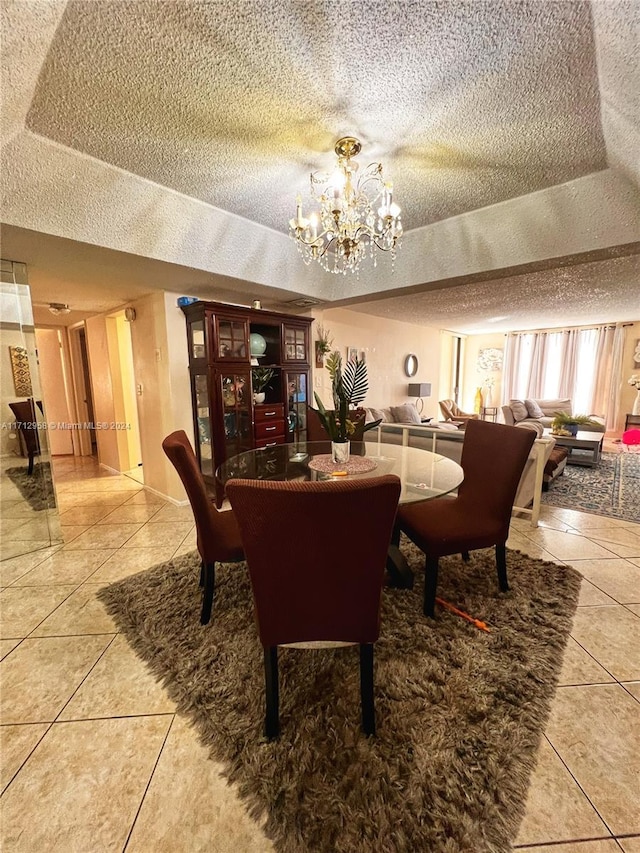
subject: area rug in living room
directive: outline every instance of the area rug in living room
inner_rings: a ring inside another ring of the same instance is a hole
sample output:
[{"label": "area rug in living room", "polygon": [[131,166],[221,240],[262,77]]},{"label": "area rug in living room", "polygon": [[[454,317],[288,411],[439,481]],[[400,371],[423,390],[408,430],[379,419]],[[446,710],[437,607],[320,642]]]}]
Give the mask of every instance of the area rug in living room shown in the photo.
[{"label": "area rug in living room", "polygon": [[603,453],[597,466],[592,468],[567,464],[562,475],[552,482],[548,492],[543,493],[541,502],[554,506],[563,507],[633,522],[640,522],[640,453],[625,451],[617,453]]},{"label": "area rug in living room", "polygon": [[29,475],[27,465],[9,468],[5,472],[19,490],[22,496],[36,512],[56,507],[55,494],[52,481],[50,462],[43,462],[34,464],[33,474]]},{"label": "area rug in living room", "polygon": [[414,590],[384,590],[381,636],[375,647],[376,737],[368,739],[361,734],[357,647],[329,650],[280,650],[280,739],[268,743],[263,737],[264,689],[263,656],[253,618],[251,592],[245,564],[224,564],[218,569],[212,622],[200,627],[199,559],[195,551],[103,588],[98,594],[130,643],[193,724],[211,756],[223,764],[251,814],[263,824],[279,853],[454,853],[510,850],[523,814],[528,782],[555,689],[580,587],[580,576],[574,569],[508,551],[510,593],[498,593],[493,550],[475,552],[467,565],[459,557],[443,558],[438,595],[488,623],[491,633],[482,632],[454,614],[441,610],[434,621],[421,615],[423,556],[405,540],[402,547],[417,575]]}]

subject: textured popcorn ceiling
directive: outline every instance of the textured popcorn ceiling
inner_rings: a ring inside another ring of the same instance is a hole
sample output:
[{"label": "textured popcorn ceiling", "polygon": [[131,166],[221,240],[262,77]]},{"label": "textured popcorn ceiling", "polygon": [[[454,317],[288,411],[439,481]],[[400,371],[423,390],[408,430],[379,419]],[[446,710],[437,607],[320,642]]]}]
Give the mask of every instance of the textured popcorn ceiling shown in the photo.
[{"label": "textured popcorn ceiling", "polygon": [[285,233],[297,190],[307,190],[309,170],[332,167],[335,138],[349,132],[363,141],[362,166],[379,157],[394,183],[407,230],[563,182],[606,167],[590,9],[586,2],[463,2],[320,2],[277,0],[201,3],[153,2],[69,2],[44,65],[27,122],[29,129],[110,164]]},{"label": "textured popcorn ceiling", "polygon": [[[108,310],[155,288],[244,304],[260,297],[264,306],[282,308],[299,297],[432,326],[468,332],[640,318],[640,192],[640,2],[636,0],[434,0],[238,0],[146,2],[123,0],[33,0],[0,4],[2,96],[2,256],[27,263],[35,301],[63,301],[84,312]],[[392,275],[388,255],[356,277],[329,276],[318,265],[304,266],[286,232],[297,191],[306,192],[309,171],[332,168],[334,141],[349,133],[363,142],[362,165],[380,159],[402,206],[406,234]]]}]

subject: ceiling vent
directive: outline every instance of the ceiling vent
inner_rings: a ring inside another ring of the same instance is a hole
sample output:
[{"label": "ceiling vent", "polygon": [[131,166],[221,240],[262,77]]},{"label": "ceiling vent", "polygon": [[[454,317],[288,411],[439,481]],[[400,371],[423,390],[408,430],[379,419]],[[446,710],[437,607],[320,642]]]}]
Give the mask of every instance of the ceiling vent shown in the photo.
[{"label": "ceiling vent", "polygon": [[323,304],[323,300],[320,300],[309,297],[303,297],[292,300],[290,300],[283,304],[292,305],[301,308],[305,308],[317,305]]}]

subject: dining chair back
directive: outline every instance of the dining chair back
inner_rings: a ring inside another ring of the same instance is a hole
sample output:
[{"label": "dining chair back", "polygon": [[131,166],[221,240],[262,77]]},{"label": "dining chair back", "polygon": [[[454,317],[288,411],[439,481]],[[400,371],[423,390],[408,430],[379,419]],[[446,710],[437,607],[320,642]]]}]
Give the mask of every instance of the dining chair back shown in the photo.
[{"label": "dining chair back", "polygon": [[442,556],[459,553],[467,560],[470,551],[495,546],[496,562],[500,590],[508,590],[505,543],[508,537],[512,509],[517,489],[527,458],[536,436],[534,431],[472,419],[466,427],[461,459],[464,477],[455,498],[438,498],[428,501],[403,505],[399,508],[397,521],[399,530],[403,531],[425,554],[424,614],[434,616],[439,560]]},{"label": "dining chair back", "polygon": [[8,404],[16,420],[16,427],[23,441],[25,450],[28,458],[28,467],[27,471],[28,475],[32,475],[34,468],[34,457],[40,453],[40,447],[36,424],[36,416],[33,398],[23,401],[18,401]]},{"label": "dining chair back", "polygon": [[373,687],[373,644],[378,639],[380,628],[380,601],[388,549],[400,493],[400,481],[394,474],[374,478],[332,481],[286,481],[232,480],[227,483],[227,492],[241,530],[252,587],[259,637],[264,649],[266,696],[265,731],[270,739],[279,732],[277,646],[295,644],[358,644],[360,648],[362,727],[367,734],[375,734]]},{"label": "dining chair back", "polygon": [[162,444],[163,450],[175,468],[186,490],[196,525],[197,545],[201,560],[200,584],[204,587],[203,601],[200,621],[203,625],[209,623],[213,602],[215,583],[215,562],[235,562],[244,560],[244,553],[239,529],[233,511],[220,512],[216,510],[208,493],[194,451],[185,432],[180,430],[172,433],[165,438]]}]

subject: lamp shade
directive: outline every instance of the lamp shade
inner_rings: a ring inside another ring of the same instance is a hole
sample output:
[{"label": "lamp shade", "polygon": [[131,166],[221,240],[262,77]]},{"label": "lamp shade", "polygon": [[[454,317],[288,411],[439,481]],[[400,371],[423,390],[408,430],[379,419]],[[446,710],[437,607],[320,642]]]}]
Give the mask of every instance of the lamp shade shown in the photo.
[{"label": "lamp shade", "polygon": [[408,396],[421,398],[424,397],[431,397],[431,383],[408,383]]}]

